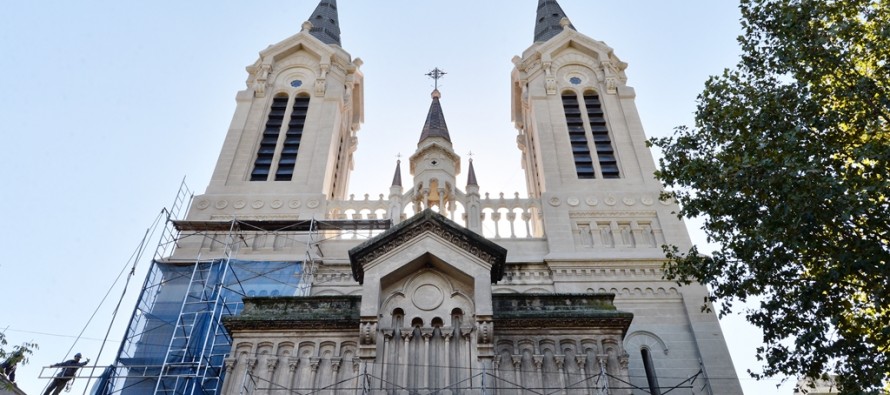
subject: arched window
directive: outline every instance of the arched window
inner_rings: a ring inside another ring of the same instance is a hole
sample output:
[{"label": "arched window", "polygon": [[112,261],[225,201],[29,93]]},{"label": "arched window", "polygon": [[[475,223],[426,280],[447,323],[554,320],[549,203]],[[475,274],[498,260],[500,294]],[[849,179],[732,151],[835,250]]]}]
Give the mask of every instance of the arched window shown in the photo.
[{"label": "arched window", "polygon": [[276,181],[288,181],[292,180],[298,153],[302,137],[303,130],[308,112],[309,103],[310,97],[299,96],[295,98],[292,108],[289,122],[277,168],[275,178]]},{"label": "arched window", "polygon": [[590,127],[594,142],[596,153],[601,170],[603,178],[619,178],[620,176],[616,158],[612,144],[610,135],[598,95],[592,91],[588,91],[584,93],[584,102],[587,112]]},{"label": "arched window", "polygon": [[562,99],[569,137],[571,147],[577,175],[579,179],[588,179],[595,178],[595,173],[580,108],[577,97],[572,91],[563,92]]},{"label": "arched window", "polygon": [[253,170],[250,177],[250,181],[266,181],[268,178],[276,148],[279,135],[285,112],[288,99],[288,95],[282,94],[273,98],[266,124],[258,150]]},{"label": "arched window", "polygon": [[661,395],[654,366],[649,349],[645,347],[641,349],[641,354],[644,368],[647,379],[648,385],[650,390],[650,394],[655,395]]}]

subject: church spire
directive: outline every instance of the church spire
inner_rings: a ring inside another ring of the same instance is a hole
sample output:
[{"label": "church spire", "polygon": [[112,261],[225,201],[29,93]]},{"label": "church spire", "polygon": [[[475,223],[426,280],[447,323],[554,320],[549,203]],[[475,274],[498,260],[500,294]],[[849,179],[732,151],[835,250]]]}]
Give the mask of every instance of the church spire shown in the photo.
[{"label": "church spire", "polygon": [[432,92],[432,101],[420,138],[420,142],[428,138],[435,137],[441,137],[451,143],[450,136],[439,99],[442,95],[437,89]]},{"label": "church spire", "polygon": [[391,187],[402,187],[402,178],[400,168],[400,160],[397,160],[397,163]]},{"label": "church spire", "polygon": [[[564,28],[561,22],[563,18],[568,18],[556,0],[539,0],[538,3],[534,37],[534,42],[544,42],[562,32]],[[570,23],[567,25],[574,30],[576,28]]]},{"label": "church spire", "polygon": [[472,186],[479,187],[476,177],[472,158],[470,158],[469,161],[468,177],[467,184],[467,188]]},{"label": "church spire", "polygon": [[309,19],[312,24],[310,34],[326,44],[341,46],[339,22],[336,0],[321,0]]},{"label": "church spire", "polygon": [[447,73],[437,67],[425,75],[435,80],[434,89],[432,93],[432,102],[422,132],[419,143],[430,137],[440,137],[451,143],[450,137],[439,100],[441,94],[438,89],[438,81]]}]

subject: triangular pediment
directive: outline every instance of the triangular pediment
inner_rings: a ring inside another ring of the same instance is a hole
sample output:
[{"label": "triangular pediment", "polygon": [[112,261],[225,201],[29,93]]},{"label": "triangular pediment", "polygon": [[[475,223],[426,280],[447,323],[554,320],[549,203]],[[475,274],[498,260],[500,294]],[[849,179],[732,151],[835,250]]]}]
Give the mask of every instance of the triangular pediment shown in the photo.
[{"label": "triangular pediment", "polygon": [[365,269],[403,247],[432,236],[440,243],[450,248],[472,256],[477,261],[490,267],[490,280],[493,284],[503,277],[507,251],[506,249],[459,225],[432,210],[428,209],[424,211],[350,250],[349,254],[354,279],[360,283],[364,283]]},{"label": "triangular pediment", "polygon": [[260,52],[261,58],[268,59],[273,59],[277,62],[298,51],[304,50],[314,55],[319,59],[329,59],[337,52],[334,47],[324,43],[304,30],[267,48]]}]

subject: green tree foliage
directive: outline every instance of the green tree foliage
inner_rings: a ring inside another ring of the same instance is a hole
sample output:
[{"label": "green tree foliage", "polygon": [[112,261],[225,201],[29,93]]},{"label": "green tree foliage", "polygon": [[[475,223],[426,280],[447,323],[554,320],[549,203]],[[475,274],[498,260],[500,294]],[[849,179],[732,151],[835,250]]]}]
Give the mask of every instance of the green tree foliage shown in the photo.
[{"label": "green tree foliage", "polygon": [[735,68],[710,78],[699,96],[694,128],[678,127],[672,137],[650,141],[665,152],[657,175],[682,206],[681,216],[705,218],[704,229],[710,241],[720,244],[720,249],[709,256],[668,246],[667,276],[680,282],[700,282],[710,285],[713,300],[721,300],[721,314],[729,313],[734,301],[755,301],[745,317],[764,332],[764,345],[756,350],[764,365],[757,378],[782,374],[817,377],[826,372],[838,373],[839,384],[845,393],[876,392],[890,379],[890,145],[890,0],[742,0],[741,60]]}]

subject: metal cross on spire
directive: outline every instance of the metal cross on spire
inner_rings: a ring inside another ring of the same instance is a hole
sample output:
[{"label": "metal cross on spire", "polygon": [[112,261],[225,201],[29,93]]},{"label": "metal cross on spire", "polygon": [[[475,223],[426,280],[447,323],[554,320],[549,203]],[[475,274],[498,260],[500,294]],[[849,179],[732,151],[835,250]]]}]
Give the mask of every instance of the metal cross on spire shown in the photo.
[{"label": "metal cross on spire", "polygon": [[447,73],[437,67],[425,75],[429,76],[430,78],[434,79],[434,86],[437,91],[438,88],[438,81],[439,79],[445,77],[443,76]]}]

